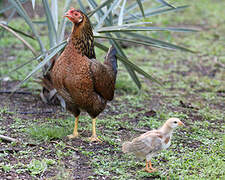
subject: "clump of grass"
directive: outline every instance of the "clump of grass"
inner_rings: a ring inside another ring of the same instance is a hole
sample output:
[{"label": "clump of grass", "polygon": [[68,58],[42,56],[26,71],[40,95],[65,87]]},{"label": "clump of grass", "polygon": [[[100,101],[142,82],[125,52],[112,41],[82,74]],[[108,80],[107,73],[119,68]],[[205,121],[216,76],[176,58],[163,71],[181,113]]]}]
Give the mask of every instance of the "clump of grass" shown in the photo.
[{"label": "clump of grass", "polygon": [[56,163],[55,160],[43,158],[45,159],[41,160],[34,159],[30,162],[31,163],[27,165],[27,169],[29,170],[31,175],[34,176],[42,173],[49,167],[47,166],[51,166],[55,164]]},{"label": "clump of grass", "polygon": [[31,128],[27,129],[27,133],[33,138],[34,138],[38,140],[45,140],[60,139],[66,136],[69,132],[65,127],[53,126],[45,125],[37,126],[39,125],[35,125]]}]

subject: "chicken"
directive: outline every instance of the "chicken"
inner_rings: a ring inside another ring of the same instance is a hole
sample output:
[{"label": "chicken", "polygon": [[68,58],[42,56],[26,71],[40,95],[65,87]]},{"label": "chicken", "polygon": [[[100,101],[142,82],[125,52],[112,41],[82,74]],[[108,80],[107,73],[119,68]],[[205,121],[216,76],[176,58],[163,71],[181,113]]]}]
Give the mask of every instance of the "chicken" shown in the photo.
[{"label": "chicken", "polygon": [[166,121],[162,127],[156,130],[152,130],[145,133],[134,139],[130,142],[124,142],[122,146],[122,151],[125,153],[133,153],[137,156],[135,157],[142,158],[140,159],[146,158],[146,164],[145,171],[151,173],[157,170],[153,168],[151,163],[151,159],[155,154],[161,150],[166,149],[170,146],[173,130],[178,126],[185,125],[177,118],[171,118]]},{"label": "chicken", "polygon": [[72,113],[75,117],[75,123],[73,133],[67,137],[72,138],[78,137],[78,121],[81,110],[86,111],[92,119],[92,135],[90,139],[92,141],[101,141],[96,134],[96,117],[105,109],[107,101],[111,101],[113,99],[117,72],[117,66],[116,49],[112,46],[108,51],[104,63],[101,63],[95,59],[96,57],[94,49],[94,39],[91,25],[87,16],[82,11],[71,8],[65,15],[73,24],[73,28],[68,40],[68,43],[50,71],[50,80],[59,95],[62,96],[66,103],[66,109]]}]

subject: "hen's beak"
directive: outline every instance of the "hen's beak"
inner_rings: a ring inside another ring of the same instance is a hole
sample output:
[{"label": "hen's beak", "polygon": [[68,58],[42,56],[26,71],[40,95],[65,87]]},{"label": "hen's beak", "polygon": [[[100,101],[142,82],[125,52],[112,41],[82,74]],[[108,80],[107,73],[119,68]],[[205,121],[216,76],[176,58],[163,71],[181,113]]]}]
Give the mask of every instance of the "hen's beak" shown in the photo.
[{"label": "hen's beak", "polygon": [[185,126],[184,123],[183,124],[180,120],[178,123],[179,126]]},{"label": "hen's beak", "polygon": [[64,16],[65,17],[67,17],[70,21],[72,19],[72,15],[68,12],[66,12]]}]

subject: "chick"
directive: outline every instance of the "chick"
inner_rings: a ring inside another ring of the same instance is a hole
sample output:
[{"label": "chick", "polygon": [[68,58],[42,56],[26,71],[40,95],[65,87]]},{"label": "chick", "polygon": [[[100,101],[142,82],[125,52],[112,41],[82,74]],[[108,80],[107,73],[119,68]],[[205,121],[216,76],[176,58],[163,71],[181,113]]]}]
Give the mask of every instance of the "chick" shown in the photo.
[{"label": "chick", "polygon": [[122,151],[125,153],[134,153],[137,157],[142,159],[146,158],[146,164],[145,171],[151,173],[155,171],[156,171],[156,169],[152,167],[151,160],[152,157],[157,154],[160,150],[167,149],[170,145],[173,131],[176,127],[184,125],[178,118],[170,118],[164,123],[162,127],[156,130],[152,130],[145,133],[134,139],[130,142],[124,142],[122,146]]}]

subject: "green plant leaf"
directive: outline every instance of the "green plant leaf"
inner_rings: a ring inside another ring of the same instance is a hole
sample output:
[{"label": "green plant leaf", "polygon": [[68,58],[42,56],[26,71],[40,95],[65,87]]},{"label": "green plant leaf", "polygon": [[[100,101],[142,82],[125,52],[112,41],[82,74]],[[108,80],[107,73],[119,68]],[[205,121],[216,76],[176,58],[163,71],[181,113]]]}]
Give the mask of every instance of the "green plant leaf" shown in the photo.
[{"label": "green plant leaf", "polygon": [[138,4],[141,11],[143,17],[145,17],[144,9],[143,8],[141,0],[136,0]]},{"label": "green plant leaf", "polygon": [[152,43],[162,48],[170,49],[175,50],[180,50],[189,52],[193,53],[197,53],[196,52],[181,46],[179,46],[163,41],[152,38],[150,38],[150,37],[135,33],[126,32],[125,34],[127,37],[127,35],[137,39],[139,39],[142,41],[140,42],[148,43]]},{"label": "green plant leaf", "polygon": [[44,9],[45,9],[45,11],[47,19],[48,30],[50,45],[50,47],[52,47],[56,45],[57,37],[56,29],[52,15],[49,5],[49,4],[47,0],[42,0]]},{"label": "green plant leaf", "polygon": [[38,61],[42,59],[45,55],[46,54],[42,54],[40,55],[35,57],[29,60],[24,63],[21,64],[9,72],[8,72],[6,76],[8,76],[8,75],[17,71],[26,65],[34,61]]},{"label": "green plant leaf", "polygon": [[39,70],[51,59],[65,47],[67,43],[68,42],[64,41],[63,42],[56,46],[52,52],[50,52],[50,54],[45,57],[44,60],[43,60],[28,74],[23,81],[21,81],[18,85],[14,87],[12,91],[14,92],[25,82]]},{"label": "green plant leaf", "polygon": [[[94,14],[97,21],[98,23],[100,20],[100,18],[104,16],[104,13],[102,9],[100,7],[99,10]],[[112,20],[112,13],[110,12],[108,16],[108,17],[105,18],[105,23],[107,26],[111,26],[113,21]],[[89,4],[90,5],[92,9],[98,8],[98,7],[97,3],[93,0],[88,0]],[[106,0],[107,9],[109,9],[111,1],[112,0],[108,0],[107,2]],[[95,28],[94,31],[95,33]]]},{"label": "green plant leaf", "polygon": [[58,0],[51,0],[51,11],[52,19],[54,23],[54,27],[55,27],[57,33],[58,27]]},{"label": "green plant leaf", "polygon": [[[135,9],[138,5],[138,3],[136,1],[134,2],[128,5],[130,6],[126,7],[125,13],[127,13]],[[142,4],[143,3],[148,0],[140,0]]]},{"label": "green plant leaf", "polygon": [[[62,19],[59,26],[57,33],[57,43],[59,43],[64,39],[64,35],[66,26],[66,22],[65,18],[62,18]],[[65,12],[68,10],[72,0],[66,0],[65,4],[64,11]]]},{"label": "green plant leaf", "polygon": [[[186,5],[184,6],[180,6],[176,8],[162,8],[163,6],[158,7],[156,8],[150,9],[146,11],[145,12],[145,17],[149,17],[157,15],[160,15],[166,13],[180,11],[188,7],[190,7]],[[125,17],[124,20],[126,22],[132,21],[135,20],[140,19],[142,18],[142,14],[138,12],[138,13],[133,14]]]},{"label": "green plant leaf", "polygon": [[114,0],[107,0],[105,1],[100,5],[96,7],[97,6],[93,6],[91,7],[95,7],[93,11],[92,9],[92,11],[88,13],[88,16],[89,18],[101,9],[107,5],[108,5]]},{"label": "green plant leaf", "polygon": [[[7,7],[4,7],[0,9],[0,14],[5,12],[6,11],[10,10],[11,9],[15,7],[12,5],[7,5]],[[22,4],[28,1],[29,0],[20,0],[21,4]]]},{"label": "green plant leaf", "polygon": [[[137,37],[137,39],[141,39],[143,41],[124,38],[117,38],[105,36],[94,36],[95,38],[112,39],[117,41],[121,41],[130,42],[135,44],[139,44],[143,45],[150,46],[158,48],[163,48],[171,50],[178,50],[187,51],[192,53],[196,53],[195,52],[186,48],[182,47],[169,43],[158,40],[144,36],[138,34],[130,33],[130,36],[135,37]],[[125,34],[128,35],[128,33]]]},{"label": "green plant leaf", "polygon": [[34,10],[35,7],[35,0],[32,0],[32,6]]},{"label": "green plant leaf", "polygon": [[13,8],[15,6],[11,5],[7,7],[5,7],[0,9],[0,14],[4,13],[4,12],[9,10]]},{"label": "green plant leaf", "polygon": [[20,2],[19,0],[9,0],[10,3],[15,7],[17,11],[20,15],[21,16],[22,16],[31,29],[33,33],[37,39],[40,46],[42,52],[46,51],[45,50],[44,46],[41,40],[39,35],[38,34],[37,30],[35,29],[33,24],[30,18],[27,14]]},{"label": "green plant leaf", "polygon": [[117,32],[136,31],[164,31],[181,32],[197,32],[197,30],[193,29],[183,28],[167,27],[135,27],[131,26],[133,27],[127,26],[107,26],[109,27],[105,27],[97,29],[98,34],[99,33],[113,32]]},{"label": "green plant leaf", "polygon": [[[100,16],[101,18],[104,14],[102,10],[100,8],[98,11],[97,10],[95,14],[94,12],[94,16],[97,22],[101,21],[100,20]],[[90,7],[90,9],[94,9],[93,10],[97,8],[98,6],[98,4],[93,0],[87,0],[88,3]]]},{"label": "green plant leaf", "polygon": [[35,38],[31,35],[25,33],[21,31],[10,26],[5,22],[4,21],[0,21],[0,24],[2,24],[9,28],[10,29],[22,35],[32,39],[35,40]]},{"label": "green plant leaf", "polygon": [[113,9],[120,3],[120,0],[115,0],[110,7],[104,14],[100,19],[100,20],[97,25],[96,25],[94,29],[98,29],[99,27],[103,26],[103,22],[105,21],[106,17],[108,17],[108,16]]},{"label": "green plant leaf", "polygon": [[[141,89],[141,84],[135,72],[130,66],[123,62],[122,62],[124,65],[126,69],[130,76],[133,80],[139,89]],[[123,58],[128,59],[123,51],[121,47],[116,41],[112,40],[110,40],[110,42],[116,49],[119,55],[121,55],[121,57],[125,57]],[[107,35],[111,37],[110,33],[109,35],[108,33]]]},{"label": "green plant leaf", "polygon": [[17,38],[21,41],[22,41],[25,46],[29,49],[30,49],[33,54],[36,55],[37,53],[36,52],[30,44],[23,38],[17,33],[7,26],[1,23],[0,22],[0,27],[4,28],[5,29],[9,32],[11,33]]},{"label": "green plant leaf", "polygon": [[44,21],[40,20],[33,20],[32,23],[40,25],[47,25],[47,21],[45,19]]},{"label": "green plant leaf", "polygon": [[[117,54],[118,55],[116,55],[119,60],[124,63],[131,67],[133,69],[140,74],[154,82],[155,82],[160,85],[162,86],[162,83],[155,78],[151,75],[147,73],[140,68],[136,65],[134,64],[126,58],[122,56]],[[105,51],[106,53],[108,50],[108,48],[102,44],[101,44],[97,42],[95,42],[96,47],[97,47]]]},{"label": "green plant leaf", "polygon": [[155,0],[166,6],[173,8],[176,8],[167,2],[163,0]]},{"label": "green plant leaf", "polygon": [[127,1],[125,0],[124,0],[122,5],[118,19],[118,24],[119,26],[123,24],[123,20],[125,7]]},{"label": "green plant leaf", "polygon": [[85,12],[83,13],[87,14],[86,11],[85,7],[81,0],[77,0],[78,3],[82,12]]}]

